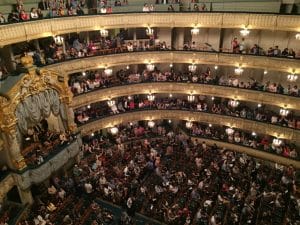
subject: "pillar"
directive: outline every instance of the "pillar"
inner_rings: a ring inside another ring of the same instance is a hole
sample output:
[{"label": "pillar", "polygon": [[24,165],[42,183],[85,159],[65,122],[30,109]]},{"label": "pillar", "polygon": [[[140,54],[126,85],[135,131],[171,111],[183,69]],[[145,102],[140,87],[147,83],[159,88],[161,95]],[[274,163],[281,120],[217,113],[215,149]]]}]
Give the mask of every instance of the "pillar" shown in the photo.
[{"label": "pillar", "polygon": [[18,187],[18,191],[20,196],[21,201],[23,205],[28,204],[32,205],[34,201],[33,200],[32,194],[30,188],[29,188],[25,190],[23,190]]},{"label": "pillar", "polygon": [[11,72],[15,70],[16,70],[16,65],[14,56],[11,45],[7,45],[9,46],[4,46],[4,47],[0,49],[0,54],[1,58],[3,61],[3,65],[5,65],[8,71]]}]

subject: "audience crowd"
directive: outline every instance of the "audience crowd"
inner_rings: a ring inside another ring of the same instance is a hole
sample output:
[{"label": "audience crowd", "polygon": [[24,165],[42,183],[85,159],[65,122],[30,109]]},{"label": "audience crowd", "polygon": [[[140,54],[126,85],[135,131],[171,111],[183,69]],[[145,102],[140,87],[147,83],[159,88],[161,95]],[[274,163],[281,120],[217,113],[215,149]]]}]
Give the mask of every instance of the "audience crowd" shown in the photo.
[{"label": "audience crowd", "polygon": [[27,220],[18,224],[27,224],[82,224],[92,215],[90,220],[92,225],[103,224],[100,220],[105,218],[109,221],[113,218],[112,214],[98,205],[97,199],[100,198],[121,206],[125,212],[118,224],[134,224],[134,219],[137,212],[168,224],[210,224],[214,225],[227,224],[237,225],[241,224],[276,225],[284,224],[293,225],[299,223],[299,197],[296,191],[295,171],[292,166],[287,167],[261,162],[244,154],[237,153],[214,145],[210,147],[204,142],[189,137],[176,128],[166,122],[149,128],[141,122],[120,125],[118,134],[113,134],[103,131],[84,138],[84,143],[77,163],[69,173],[52,178],[44,197],[36,196],[35,205]]},{"label": "audience crowd", "polygon": [[240,103],[236,108],[230,105],[231,100],[220,98],[214,98],[210,101],[209,97],[205,96],[198,96],[193,102],[189,102],[185,96],[180,95],[175,98],[173,96],[156,98],[153,102],[149,100],[145,94],[137,96],[121,97],[117,99],[114,99],[112,103],[103,101],[75,110],[76,122],[83,123],[87,122],[90,118],[93,119],[105,116],[109,114],[116,114],[132,110],[147,109],[176,110],[176,109],[198,111],[225,115],[263,122],[296,129],[300,129],[300,119],[291,113],[286,116],[280,115],[264,106],[253,108],[247,106],[243,103]]},{"label": "audience crowd", "polygon": [[[259,107],[252,111],[250,108],[241,107],[240,111],[227,105],[227,101],[216,103],[212,103],[211,107],[204,98],[196,103],[191,103],[186,100],[178,98],[174,99],[170,98],[155,99],[155,101],[149,101],[146,97],[130,96],[130,99],[126,98],[115,99],[113,104],[109,106],[106,102],[101,102],[94,104],[75,110],[75,122],[80,126],[92,121],[102,118],[109,115],[122,113],[135,110],[153,109],[166,110],[189,110],[206,112],[226,115],[267,122],[279,125],[284,125],[281,123],[274,123],[271,119],[278,116],[275,115],[269,117],[270,121],[264,120],[261,118],[267,118],[267,115]],[[244,145],[285,156],[285,157],[298,158],[298,153],[294,144],[286,143],[282,142],[279,146],[275,146],[272,142],[272,137],[267,135],[263,136],[257,136],[257,134],[244,132],[245,131],[236,131],[236,134],[224,136],[226,128],[218,126],[213,128],[207,126],[207,131],[211,135],[210,138],[219,139]],[[205,129],[199,129],[199,135],[205,136]],[[237,139],[232,139],[233,135]],[[284,120],[288,120],[285,117]]]},{"label": "audience crowd", "polygon": [[193,73],[189,72],[178,72],[172,69],[164,72],[155,68],[153,72],[145,70],[141,72],[133,72],[129,69],[123,69],[116,72],[116,75],[112,76],[107,76],[102,70],[91,71],[75,74],[70,78],[69,83],[72,92],[75,96],[81,94],[98,89],[127,84],[147,82],[180,82],[197,83],[215,85],[228,86],[238,88],[249,89],[269,92],[294,96],[300,96],[298,85],[288,85],[284,87],[279,83],[272,82],[268,81],[264,83],[258,82],[255,78],[249,77],[247,79],[237,76],[230,76],[220,75],[216,72],[214,72],[209,68],[202,72],[197,72]]},{"label": "audience crowd", "polygon": [[64,131],[59,132],[48,128],[48,123],[46,120],[42,120],[40,124],[28,129],[28,133],[23,138],[23,145],[22,154],[25,159],[27,166],[36,166],[41,164],[48,158],[52,155],[57,154],[57,152],[61,150],[76,138],[76,135],[72,134],[68,132],[62,132]]}]

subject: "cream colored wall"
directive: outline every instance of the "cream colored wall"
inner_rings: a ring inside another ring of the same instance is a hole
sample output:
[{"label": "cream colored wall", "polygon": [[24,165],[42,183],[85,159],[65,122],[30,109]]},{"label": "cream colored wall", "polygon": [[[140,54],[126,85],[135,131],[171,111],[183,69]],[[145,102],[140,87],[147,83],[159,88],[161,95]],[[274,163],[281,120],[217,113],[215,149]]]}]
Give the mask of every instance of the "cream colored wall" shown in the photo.
[{"label": "cream colored wall", "polygon": [[[257,44],[265,50],[267,50],[271,47],[275,47],[277,44],[282,51],[285,47],[294,49],[299,56],[300,52],[300,41],[295,38],[296,33],[294,32],[279,31],[261,30],[250,30],[250,33],[245,39],[246,48],[249,49],[255,44]],[[225,29],[224,31],[223,44],[223,48],[231,48],[231,42],[235,36],[236,37],[237,37],[240,42],[242,38],[240,34],[240,29]]]},{"label": "cream colored wall", "polygon": [[171,46],[171,45],[172,29],[170,28],[157,28],[158,32],[158,38],[161,42],[165,41],[167,45],[167,46]]},{"label": "cream colored wall", "polygon": [[219,48],[220,38],[220,29],[208,28],[200,28],[200,32],[199,35],[193,35],[192,37],[192,41],[195,41],[197,46],[200,44],[209,43],[217,52]]}]

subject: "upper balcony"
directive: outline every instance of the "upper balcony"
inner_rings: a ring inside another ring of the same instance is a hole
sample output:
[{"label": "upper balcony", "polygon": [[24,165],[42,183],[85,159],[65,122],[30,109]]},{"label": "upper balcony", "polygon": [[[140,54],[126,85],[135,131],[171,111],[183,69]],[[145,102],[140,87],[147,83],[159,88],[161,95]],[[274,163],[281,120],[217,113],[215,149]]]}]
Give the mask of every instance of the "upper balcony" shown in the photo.
[{"label": "upper balcony", "polygon": [[97,15],[70,16],[39,20],[25,22],[21,23],[7,24],[0,26],[0,46],[4,46],[15,43],[46,37],[75,32],[90,31],[104,29],[145,27],[149,26],[154,27],[183,27],[220,28],[244,28],[245,26],[251,29],[256,29],[278,31],[284,31],[299,32],[300,17],[295,15],[266,14],[256,13],[252,13],[212,12],[153,12],[149,13],[141,12],[127,12],[125,13],[117,13]]}]

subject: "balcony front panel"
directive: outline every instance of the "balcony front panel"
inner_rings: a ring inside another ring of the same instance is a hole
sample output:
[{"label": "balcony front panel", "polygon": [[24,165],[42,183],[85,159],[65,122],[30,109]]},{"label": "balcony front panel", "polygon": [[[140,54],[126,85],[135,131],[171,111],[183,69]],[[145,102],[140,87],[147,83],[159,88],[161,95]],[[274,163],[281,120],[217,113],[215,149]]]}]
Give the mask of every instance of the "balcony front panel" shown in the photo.
[{"label": "balcony front panel", "polygon": [[3,25],[0,28],[0,46],[4,46],[10,44],[55,35],[66,33],[79,32],[93,30],[99,30],[104,27],[105,29],[118,28],[124,28],[145,27],[149,24],[153,27],[191,27],[195,24],[197,24],[201,27],[222,28],[242,28],[243,24],[247,24],[249,28],[254,29],[293,31],[299,31],[300,20],[299,16],[288,15],[266,14],[231,13],[193,13],[189,12],[185,13],[144,13],[139,13],[108,14],[102,15],[76,16],[59,18],[47,19],[22,23]]},{"label": "balcony front panel", "polygon": [[80,152],[81,146],[81,139],[78,135],[77,139],[70,144],[56,155],[49,160],[44,162],[44,163],[35,168],[24,170],[26,171],[19,174],[15,174],[15,177],[17,182],[20,187],[20,188],[24,190],[28,188],[33,184],[37,184],[43,182],[43,181],[51,176],[51,174],[57,171],[63,167],[68,161],[74,157]]},{"label": "balcony front panel", "polygon": [[120,53],[98,56],[76,59],[46,66],[45,68],[54,70],[69,74],[98,68],[102,68],[116,66],[136,64],[146,64],[150,61],[153,63],[185,63],[192,64],[190,63],[200,64],[223,65],[236,67],[240,65],[243,67],[266,69],[270,71],[280,71],[292,73],[293,69],[295,73],[300,73],[300,64],[299,60],[288,59],[272,57],[223,53],[192,51],[178,51],[148,51],[142,52]]},{"label": "balcony front panel", "polygon": [[206,113],[194,111],[180,110],[142,110],[131,112],[104,117],[95,121],[87,123],[79,127],[83,135],[86,135],[104,128],[112,127],[122,123],[126,123],[134,121],[147,120],[153,120],[168,119],[175,120],[198,121],[203,122],[209,124],[213,124],[220,125],[246,130],[250,132],[254,132],[262,134],[266,134],[277,137],[282,139],[286,139],[296,141],[300,141],[300,131],[288,128],[280,127],[275,125],[248,120],[236,117],[226,116],[223,115]]},{"label": "balcony front panel", "polygon": [[295,110],[300,110],[300,99],[296,97],[282,95],[266,92],[223,86],[212,85],[204,84],[190,83],[168,82],[152,82],[150,83],[144,83],[125,85],[102,89],[97,90],[85,93],[77,96],[73,98],[72,107],[77,108],[90,104],[97,102],[119,97],[124,96],[128,96],[140,94],[159,93],[167,93],[188,94],[199,95],[214,96],[232,99],[237,99],[241,101],[245,101],[254,102],[266,105],[272,105],[280,107],[284,107]]}]

